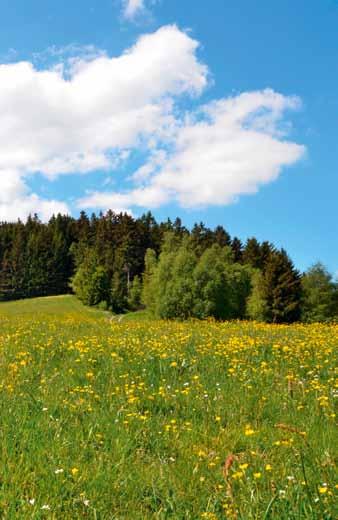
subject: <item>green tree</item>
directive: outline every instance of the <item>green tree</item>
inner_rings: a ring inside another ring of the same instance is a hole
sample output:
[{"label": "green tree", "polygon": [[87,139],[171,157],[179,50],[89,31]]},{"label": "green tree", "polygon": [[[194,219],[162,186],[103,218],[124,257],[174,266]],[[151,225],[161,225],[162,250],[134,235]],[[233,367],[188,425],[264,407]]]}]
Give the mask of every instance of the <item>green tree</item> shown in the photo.
[{"label": "green tree", "polygon": [[243,263],[252,266],[253,268],[262,269],[262,256],[261,247],[257,239],[253,237],[248,239],[245,245],[243,252]]},{"label": "green tree", "polygon": [[100,266],[95,252],[93,249],[88,249],[83,262],[77,270],[75,275],[72,280],[71,284],[75,293],[80,300],[87,305],[96,305],[104,301],[109,301],[110,294],[109,279],[106,271],[103,266]]},{"label": "green tree", "polygon": [[194,316],[201,318],[212,316],[218,319],[224,319],[231,316],[231,301],[232,295],[231,286],[229,282],[229,270],[226,269],[232,262],[232,254],[231,250],[227,248],[223,248],[218,245],[215,245],[205,251],[199,261],[194,271]]},{"label": "green tree", "polygon": [[335,301],[336,297],[337,286],[333,281],[331,274],[327,270],[319,261],[311,267],[305,274],[302,279],[303,294],[302,305],[302,320],[306,322],[323,322],[337,317],[337,310]]},{"label": "green tree", "polygon": [[261,287],[261,297],[263,301],[263,307],[265,310],[264,320],[268,322],[277,323],[291,323],[300,319],[302,290],[300,273],[294,267],[292,262],[284,250],[276,251],[271,254],[266,266]]},{"label": "green tree", "polygon": [[141,308],[142,283],[140,278],[137,274],[133,280],[131,284],[128,299],[128,308],[135,311]]},{"label": "green tree", "polygon": [[141,299],[141,303],[151,310],[154,310],[156,298],[155,278],[154,277],[157,266],[157,261],[156,254],[154,250],[149,248],[146,252],[145,259],[145,267],[144,272],[142,278],[142,288]]},{"label": "green tree", "polygon": [[254,320],[260,321],[264,321],[267,319],[268,311],[267,301],[266,300],[265,295],[264,274],[259,270],[253,270],[251,280],[252,289],[247,301],[247,316]]}]

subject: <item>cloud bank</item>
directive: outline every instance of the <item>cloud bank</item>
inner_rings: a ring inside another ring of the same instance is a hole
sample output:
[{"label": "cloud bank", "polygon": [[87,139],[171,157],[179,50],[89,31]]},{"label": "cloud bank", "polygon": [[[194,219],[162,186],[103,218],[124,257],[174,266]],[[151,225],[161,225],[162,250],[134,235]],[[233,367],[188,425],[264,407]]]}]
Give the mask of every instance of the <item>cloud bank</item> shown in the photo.
[{"label": "cloud bank", "polygon": [[304,147],[286,139],[286,113],[300,106],[299,98],[284,96],[271,90],[243,93],[233,97],[216,100],[187,113],[181,109],[181,101],[188,97],[196,101],[208,84],[209,70],[197,57],[198,42],[175,26],[166,26],[153,33],[140,37],[134,46],[115,58],[95,51],[92,56],[79,56],[42,70],[27,62],[0,65],[0,219],[25,218],[29,213],[38,212],[45,220],[54,212],[70,212],[64,201],[44,200],[27,188],[28,179],[38,173],[51,180],[61,175],[84,174],[99,170],[112,171],[125,162],[133,150],[141,151],[145,158],[143,166],[132,175],[129,190],[113,192],[94,192],[78,200],[78,206],[89,208],[109,208],[155,207],[174,201],[185,207],[228,204],[242,194],[253,193],[262,185],[276,179],[284,167],[295,163],[305,152]]}]

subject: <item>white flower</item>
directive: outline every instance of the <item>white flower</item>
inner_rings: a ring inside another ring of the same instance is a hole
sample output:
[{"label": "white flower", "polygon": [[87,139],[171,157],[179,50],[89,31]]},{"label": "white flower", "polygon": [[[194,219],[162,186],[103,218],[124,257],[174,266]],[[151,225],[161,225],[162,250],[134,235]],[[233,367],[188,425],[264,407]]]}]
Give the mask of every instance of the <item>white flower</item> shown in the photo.
[{"label": "white flower", "polygon": [[35,503],[35,499],[33,498],[29,500],[29,504],[32,505],[36,504]]},{"label": "white flower", "polygon": [[89,505],[90,501],[88,499],[84,499],[83,502],[83,503],[87,508]]},{"label": "white flower", "polygon": [[42,506],[41,509],[42,510],[50,510],[51,509],[49,505],[46,504]]},{"label": "white flower", "polygon": [[56,469],[54,473],[57,474],[63,473],[65,471],[62,469]]}]

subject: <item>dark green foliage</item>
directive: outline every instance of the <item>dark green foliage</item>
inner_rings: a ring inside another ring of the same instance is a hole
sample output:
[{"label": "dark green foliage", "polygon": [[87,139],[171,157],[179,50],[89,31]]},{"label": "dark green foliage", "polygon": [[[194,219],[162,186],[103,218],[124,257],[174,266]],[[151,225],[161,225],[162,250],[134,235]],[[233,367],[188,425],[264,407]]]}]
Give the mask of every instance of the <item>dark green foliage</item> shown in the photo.
[{"label": "dark green foliage", "polygon": [[249,316],[253,318],[273,323],[291,323],[300,319],[302,290],[301,285],[301,278],[299,273],[294,267],[290,259],[284,250],[271,252],[263,273],[257,273],[253,278],[253,291],[249,300],[248,307]]},{"label": "dark green foliage", "polygon": [[184,318],[213,316],[217,319],[240,319],[247,317],[275,323],[290,323],[302,317],[305,321],[322,321],[336,318],[338,311],[338,287],[322,266],[316,266],[301,278],[284,250],[278,251],[268,242],[259,243],[254,237],[247,240],[245,247],[237,237],[232,238],[221,225],[212,230],[201,223],[195,224],[191,231],[184,227],[179,218],[158,224],[150,211],[137,220],[127,214],[110,212],[89,217],[82,211],[78,219],[61,215],[53,216],[48,223],[42,223],[36,215],[29,217],[26,223],[0,223],[0,301],[23,298],[62,294],[73,291],[87,305],[101,305],[117,313],[146,307],[158,316]]},{"label": "dark green foliage", "polygon": [[332,277],[321,263],[318,262],[309,269],[302,278],[303,295],[302,306],[302,319],[306,322],[321,322],[333,319],[338,319],[338,311],[337,298],[338,288],[337,284],[333,282]]},{"label": "dark green foliage", "polygon": [[235,262],[237,262],[241,263],[243,258],[243,245],[239,238],[236,237],[235,236],[231,242],[231,248],[233,252],[233,257]]}]

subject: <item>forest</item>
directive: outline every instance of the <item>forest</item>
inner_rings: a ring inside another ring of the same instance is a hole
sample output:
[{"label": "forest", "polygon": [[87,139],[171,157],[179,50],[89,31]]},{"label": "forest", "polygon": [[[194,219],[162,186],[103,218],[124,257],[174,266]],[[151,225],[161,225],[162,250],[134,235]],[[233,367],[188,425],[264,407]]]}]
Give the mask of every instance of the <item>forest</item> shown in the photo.
[{"label": "forest", "polygon": [[269,241],[259,242],[255,237],[249,238],[244,245],[238,237],[232,237],[221,225],[211,230],[202,223],[195,224],[191,230],[186,228],[179,219],[158,223],[150,212],[136,219],[125,213],[106,212],[89,217],[83,211],[77,219],[67,215],[53,216],[48,223],[41,222],[37,216],[30,216],[26,222],[0,223],[0,300],[5,301],[32,297],[74,293],[85,305],[96,306],[117,313],[147,309],[155,316],[161,318],[214,318],[218,320],[252,319],[269,323],[318,322],[335,321],[338,316],[338,284],[319,261],[303,273],[299,272],[284,249],[279,250]]}]

